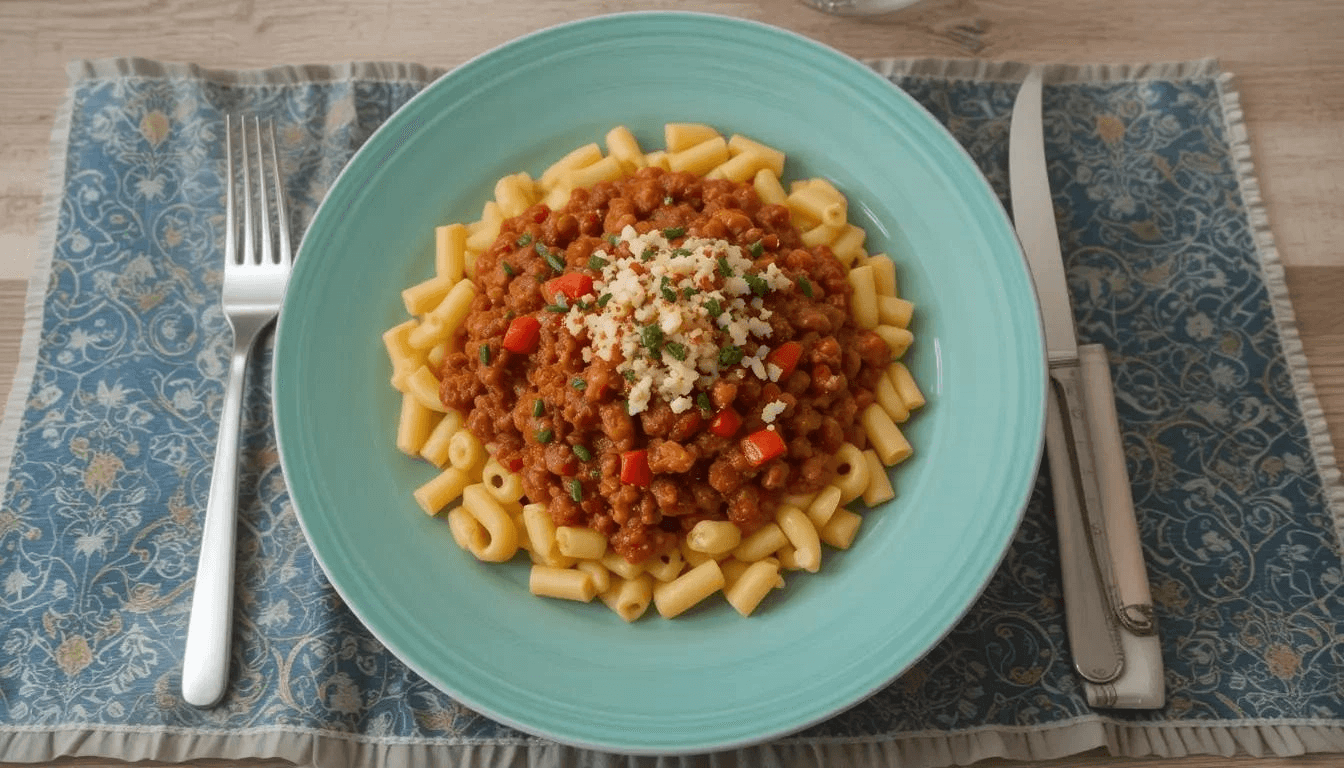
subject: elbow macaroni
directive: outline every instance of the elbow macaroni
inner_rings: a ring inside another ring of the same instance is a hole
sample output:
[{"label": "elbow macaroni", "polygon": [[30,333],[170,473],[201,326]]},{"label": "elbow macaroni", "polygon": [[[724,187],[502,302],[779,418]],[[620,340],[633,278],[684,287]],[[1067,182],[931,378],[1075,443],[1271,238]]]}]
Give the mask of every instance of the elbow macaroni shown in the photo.
[{"label": "elbow macaroni", "polygon": [[[884,254],[866,254],[864,230],[848,222],[849,201],[833,184],[821,178],[782,184],[785,153],[740,134],[726,138],[710,125],[668,122],[664,129],[665,149],[645,151],[625,125],[605,133],[606,155],[597,143],[586,144],[561,157],[535,178],[522,172],[499,177],[477,221],[437,226],[434,231],[434,275],[401,291],[402,304],[411,317],[381,334],[392,368],[391,383],[402,398],[395,443],[399,452],[422,458],[440,471],[411,494],[424,513],[433,517],[458,502],[445,516],[453,541],[482,561],[504,562],[524,549],[532,562],[528,590],[538,596],[588,603],[595,597],[626,622],[638,621],[652,604],[665,619],[678,616],[718,592],[743,617],[753,614],[772,590],[785,586],[780,569],[819,571],[823,545],[846,550],[855,540],[863,518],[845,506],[859,498],[870,508],[896,497],[886,469],[909,458],[914,451],[898,426],[927,401],[902,358],[915,339],[910,327],[916,305],[899,295],[894,262]],[[610,550],[606,537],[594,529],[555,525],[545,504],[527,502],[519,475],[500,464],[466,427],[464,415],[441,404],[437,371],[446,353],[461,348],[459,334],[479,290],[474,282],[476,258],[493,244],[505,219],[519,215],[538,202],[561,208],[574,190],[621,178],[645,166],[750,184],[763,203],[786,206],[806,245],[828,246],[845,268],[853,292],[849,309],[856,328],[876,333],[889,347],[892,361],[875,386],[874,399],[858,416],[868,442],[865,449],[846,442],[832,459],[835,479],[817,493],[784,496],[773,520],[745,537],[735,522],[706,519],[695,524],[673,550],[634,565]]]}]

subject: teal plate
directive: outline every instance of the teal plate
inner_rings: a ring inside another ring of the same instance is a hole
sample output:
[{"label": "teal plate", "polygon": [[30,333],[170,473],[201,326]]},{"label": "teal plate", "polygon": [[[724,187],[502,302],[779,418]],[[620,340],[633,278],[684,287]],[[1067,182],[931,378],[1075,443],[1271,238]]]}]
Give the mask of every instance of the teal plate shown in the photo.
[{"label": "teal plate", "polygon": [[[1017,527],[1035,477],[1041,448],[1045,369],[1038,310],[1024,261],[1003,208],[967,154],[931,116],[904,93],[850,57],[791,33],[757,23],[699,14],[643,13],[606,16],[543,30],[490,51],[442,77],[402,107],[357,153],[326,197],[305,236],[277,331],[273,404],[285,476],[305,534],[335,589],[381,642],[428,681],[477,711],[527,732],[575,745],[623,753],[692,753],[735,747],[793,732],[856,704],[910,667],[952,627],[990,579]],[[410,494],[435,471],[398,453],[393,444],[399,404],[379,334],[405,318],[399,292],[433,273],[433,226],[476,219],[498,176],[523,170],[535,175],[564,153],[624,123],[646,147],[659,147],[665,121],[702,121],[786,150],[789,177],[824,175],[850,197],[852,218],[869,232],[870,252],[887,251],[897,264],[901,293],[916,302],[916,342],[907,360],[930,401],[907,425],[915,456],[892,472],[899,498],[869,513],[850,551],[827,550],[820,574],[796,574],[748,620],[717,597],[673,621],[652,614],[629,626],[601,605],[541,599],[527,594],[527,563],[482,564],[456,547],[444,522],[420,513]]]}]

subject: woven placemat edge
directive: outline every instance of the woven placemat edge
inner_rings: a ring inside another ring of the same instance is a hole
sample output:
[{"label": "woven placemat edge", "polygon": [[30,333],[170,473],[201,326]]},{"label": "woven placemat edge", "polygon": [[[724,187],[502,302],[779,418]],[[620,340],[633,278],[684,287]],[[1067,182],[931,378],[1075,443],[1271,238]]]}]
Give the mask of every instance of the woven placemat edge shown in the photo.
[{"label": "woven placemat edge", "polygon": [[1024,62],[999,60],[920,58],[884,58],[864,59],[860,60],[886,78],[906,76],[943,79],[1000,82],[1021,82],[1033,66],[1042,66],[1044,81],[1052,84],[1126,82],[1157,79],[1184,81],[1216,77],[1221,71],[1218,60],[1214,58],[1179,61],[1143,63],[1056,63],[1032,64]]}]

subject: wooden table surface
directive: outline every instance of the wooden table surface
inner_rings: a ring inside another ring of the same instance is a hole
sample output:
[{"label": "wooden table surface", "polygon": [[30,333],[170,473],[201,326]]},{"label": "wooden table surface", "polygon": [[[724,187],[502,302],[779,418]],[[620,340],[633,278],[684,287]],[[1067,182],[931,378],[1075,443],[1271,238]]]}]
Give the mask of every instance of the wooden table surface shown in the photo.
[{"label": "wooden table surface", "polygon": [[[828,17],[791,0],[667,0],[621,3],[604,0],[390,0],[380,3],[303,0],[282,3],[184,0],[6,0],[0,4],[0,216],[0,398],[6,396],[17,356],[25,282],[37,257],[38,221],[53,121],[66,85],[64,65],[70,59],[131,55],[221,67],[258,67],[281,63],[321,63],[345,60],[396,60],[451,67],[517,35],[568,20],[635,8],[708,11],[764,21],[799,32],[857,57],[927,56],[1046,62],[1153,62],[1215,57],[1236,77],[1262,191],[1287,278],[1312,376],[1337,449],[1344,448],[1344,156],[1344,1],[1324,0],[925,0],[903,11],[868,20]],[[1096,753],[1040,765],[1208,768],[1215,766],[1336,766],[1344,763],[1341,755],[1265,758],[1116,759]],[[1021,762],[989,760],[979,766],[1022,766]]]}]

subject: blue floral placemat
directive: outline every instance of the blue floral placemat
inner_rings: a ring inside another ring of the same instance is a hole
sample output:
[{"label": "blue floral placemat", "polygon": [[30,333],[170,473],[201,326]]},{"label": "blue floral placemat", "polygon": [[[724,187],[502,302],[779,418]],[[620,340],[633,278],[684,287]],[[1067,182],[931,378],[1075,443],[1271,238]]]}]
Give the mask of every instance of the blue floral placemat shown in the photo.
[{"label": "blue floral placemat", "polygon": [[[68,97],[54,132],[51,186],[20,368],[0,433],[0,466],[6,480],[0,515],[0,762],[44,762],[71,756],[170,761],[269,758],[306,764],[399,765],[456,759],[462,765],[699,763],[708,758],[631,758],[582,752],[527,736],[469,711],[407,670],[362,628],[322,577],[289,504],[269,421],[267,348],[254,372],[246,406],[233,679],[222,706],[199,711],[179,699],[181,657],[230,339],[219,305],[222,222],[222,114],[241,111],[277,119],[297,233],[343,165],[378,125],[440,72],[409,65],[366,64],[234,72],[121,58],[72,64]],[[1044,476],[1008,556],[980,600],[944,642],[891,686],[847,712],[787,739],[715,757],[718,763],[947,765],[996,756],[1044,760],[1104,746],[1117,755],[1344,752],[1344,588],[1339,531],[1344,493],[1294,329],[1281,271],[1259,203],[1235,93],[1212,61],[1155,67],[1054,67],[1045,92],[1048,158],[1081,341],[1102,343],[1111,353],[1120,420],[1162,637],[1168,704],[1156,712],[1092,711],[1073,673],[1064,632],[1053,515]],[[1012,64],[888,60],[869,62],[928,108],[967,148],[1001,195],[1006,195],[1008,117],[1024,67]]]}]

